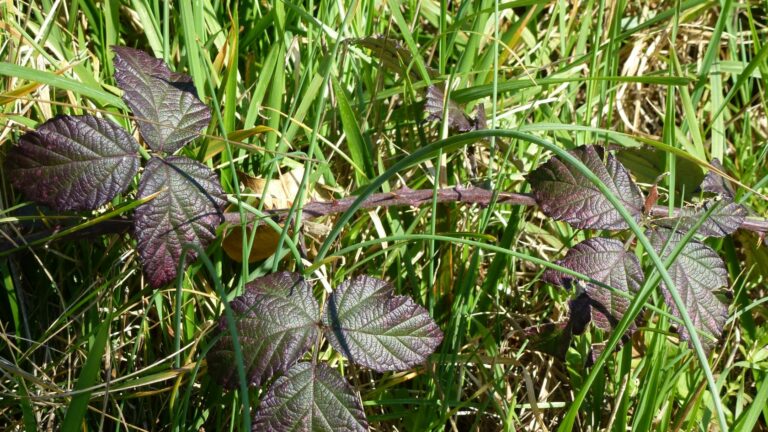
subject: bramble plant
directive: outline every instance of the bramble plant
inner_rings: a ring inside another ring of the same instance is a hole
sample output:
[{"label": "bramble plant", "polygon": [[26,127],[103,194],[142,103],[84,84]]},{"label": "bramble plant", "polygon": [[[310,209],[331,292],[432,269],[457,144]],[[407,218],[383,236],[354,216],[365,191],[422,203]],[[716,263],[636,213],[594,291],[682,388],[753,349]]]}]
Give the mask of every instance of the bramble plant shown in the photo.
[{"label": "bramble plant", "polygon": [[[309,285],[296,273],[282,272],[260,278],[247,285],[244,294],[231,302],[236,315],[236,327],[250,386],[257,387],[276,376],[255,417],[254,430],[294,430],[309,424],[311,430],[367,430],[367,422],[360,398],[334,369],[319,363],[315,355],[312,362],[298,362],[322,333],[334,348],[351,361],[380,372],[408,369],[427,360],[444,336],[426,310],[407,297],[394,295],[391,284],[365,275],[345,282],[331,295],[321,311]],[[124,93],[123,99],[136,115],[142,138],[156,154],[147,162],[138,189],[138,200],[149,200],[137,207],[134,224],[138,251],[151,286],[160,287],[176,278],[178,264],[187,244],[204,247],[214,239],[217,226],[225,219],[221,209],[225,202],[217,176],[210,168],[184,156],[162,156],[176,151],[197,136],[210,123],[210,110],[197,98],[188,75],[171,72],[163,62],[139,50],[114,46],[116,81]],[[30,199],[59,211],[96,209],[127,189],[139,168],[139,145],[131,135],[109,120],[87,115],[55,117],[21,138],[18,146],[11,150],[7,162],[14,184]],[[208,355],[209,371],[225,388],[233,388],[238,379],[230,366],[235,359],[232,336],[224,336]],[[195,248],[186,252],[186,263],[196,258]],[[226,317],[222,317],[219,328],[226,334]]]},{"label": "bramble plant", "polygon": [[[734,201],[733,189],[723,179],[710,170],[699,187],[700,199],[661,217],[653,218],[658,192],[655,183],[646,198],[618,158],[600,146],[582,146],[569,151],[606,185],[610,193],[617,197],[632,218],[646,226],[646,233],[659,256],[665,260],[679,244],[682,249],[668,271],[696,330],[703,333],[703,348],[708,352],[722,332],[727,316],[727,307],[715,296],[717,290],[728,286],[726,265],[715,251],[696,238],[681,244],[687,231],[694,229],[697,238],[727,236],[740,227],[747,217],[747,209]],[[562,325],[557,354],[563,355],[569,344],[571,335],[583,333],[590,321],[603,331],[610,332],[627,311],[630,302],[645,281],[638,257],[630,250],[631,241],[623,242],[616,238],[595,237],[584,241],[571,248],[564,258],[554,263],[589,279],[585,284],[573,275],[547,268],[542,277],[547,282],[567,288],[578,286],[568,322]],[[610,231],[628,230],[628,224],[604,193],[576,167],[565,162],[558,157],[554,157],[526,176],[536,203],[544,214],[556,220],[565,221],[575,228]],[[430,85],[426,91],[424,108],[428,120],[444,120],[452,131],[465,132],[486,128],[485,113],[482,103],[478,105],[475,119],[468,117],[463,108],[435,85]],[[398,73],[416,73],[408,67],[414,60],[412,54],[394,41],[379,36],[354,40],[356,44],[367,47],[379,57],[388,68]],[[663,299],[674,317],[682,319],[670,288],[662,282]],[[594,344],[589,360],[593,361],[602,352],[603,344]],[[679,332],[682,339],[690,341],[688,331],[681,325]],[[713,160],[712,166],[722,171],[719,161]],[[632,334],[636,327],[631,323],[627,333]],[[435,71],[429,70],[429,75],[436,76]]]},{"label": "bramble plant", "polygon": [[[734,202],[722,179],[710,172],[700,187],[702,196],[695,205],[687,206],[664,218],[651,218],[649,214],[656,198],[655,185],[646,200],[626,169],[613,154],[598,146],[582,146],[569,152],[582,162],[618,197],[634,219],[644,224],[654,249],[664,260],[680,244],[688,230],[695,229],[698,237],[721,237],[731,233],[741,226],[747,215],[747,209]],[[617,238],[593,237],[577,244],[556,264],[586,276],[592,280],[580,285],[573,276],[548,268],[542,277],[545,281],[568,288],[578,286],[577,297],[571,304],[570,328],[582,330],[590,320],[601,330],[610,332],[627,311],[630,301],[644,283],[644,277],[637,255],[630,250],[631,241],[624,242]],[[554,157],[527,176],[537,203],[547,216],[564,221],[576,228],[611,231],[628,230],[626,221],[600,191],[580,171]],[[683,245],[679,255],[668,271],[696,328],[706,337],[702,339],[705,350],[711,348],[721,333],[727,317],[727,307],[716,296],[715,291],[728,286],[726,266],[715,251],[698,239],[692,239]],[[662,282],[663,297],[673,316],[682,318],[668,287]],[[593,346],[592,360],[602,352],[602,346],[597,344]],[[679,330],[681,339],[690,341],[690,335],[682,326]]]},{"label": "bramble plant", "polygon": [[[311,287],[299,273],[280,272],[259,278],[246,285],[243,294],[231,301],[234,323],[221,316],[215,330],[217,341],[207,356],[208,373],[225,388],[232,389],[243,379],[232,365],[240,356],[248,385],[255,388],[269,385],[254,417],[254,430],[367,430],[368,425],[360,397],[342,375],[318,358],[323,338],[348,361],[380,372],[405,370],[426,362],[444,336],[426,310],[409,297],[395,295],[393,285],[366,275],[345,281],[332,292],[321,307]],[[142,139],[152,152],[139,181],[134,226],[137,248],[149,284],[158,289],[177,277],[179,271],[216,238],[216,228],[225,221],[225,195],[215,172],[196,160],[175,154],[210,124],[210,109],[199,99],[188,75],[172,72],[163,61],[131,48],[113,47],[116,82],[134,116]],[[359,204],[353,197],[326,203],[306,203],[302,217],[315,217],[360,208],[395,205],[419,205],[446,201],[482,204],[494,202],[538,206],[547,217],[570,224],[573,228],[604,232],[575,245],[541,277],[546,282],[574,290],[569,319],[560,332],[559,349],[567,349],[572,335],[583,332],[590,321],[601,331],[613,332],[646,281],[641,263],[648,251],[636,246],[625,217],[584,172],[556,155],[526,176],[533,194],[492,193],[479,188],[458,188],[415,191],[405,188],[384,194],[369,195]],[[667,271],[674,288],[661,281],[663,302],[678,323],[689,317],[707,352],[723,332],[729,310],[717,291],[729,287],[725,263],[703,238],[728,236],[744,224],[749,210],[735,201],[732,187],[712,171],[703,178],[698,198],[678,209],[658,211],[656,184],[645,196],[616,155],[602,146],[582,146],[568,151],[606,186],[636,222],[642,224],[658,257],[671,262]],[[7,166],[12,182],[29,199],[59,211],[85,211],[99,208],[129,188],[140,169],[140,145],[129,133],[112,121],[91,115],[57,116],[22,136],[8,154]],[[486,129],[484,106],[480,103],[473,119],[436,84],[426,87],[424,107],[428,120],[445,120],[451,131],[466,132]],[[368,49],[388,49],[390,62],[405,61],[403,50],[376,37],[356,41]],[[693,337],[685,326],[677,326],[681,340],[692,342]],[[592,344],[592,361],[604,351],[604,344]],[[625,341],[638,327],[632,322],[623,336]]]},{"label": "bramble plant", "polygon": [[[322,333],[334,348],[351,361],[379,372],[405,370],[424,362],[440,343],[443,335],[426,310],[407,297],[394,295],[394,286],[376,278],[361,276],[343,282],[329,297],[321,311],[308,283],[298,273],[281,272],[258,278],[246,286],[244,294],[231,302],[249,384],[257,387],[284,373],[270,385],[255,416],[253,430],[367,431],[367,422],[359,397],[337,371],[320,363],[316,355],[308,362],[298,362]],[[222,317],[219,322],[220,340],[207,356],[209,371],[223,387],[234,388],[237,381],[237,374],[231,367],[236,358],[232,338],[228,335],[226,318]]]},{"label": "bramble plant", "polygon": [[[160,287],[175,279],[184,244],[190,243],[205,247],[214,239],[217,226],[223,221],[222,207],[225,203],[223,192],[216,175],[210,168],[185,156],[164,156],[178,150],[199,135],[209,124],[211,115],[208,107],[199,100],[188,75],[172,72],[164,62],[136,49],[115,46],[114,51],[115,78],[119,88],[124,91],[123,99],[135,115],[143,141],[156,153],[147,163],[139,185],[137,199],[149,201],[136,208],[134,231],[144,269],[151,286]],[[7,165],[13,184],[24,192],[27,198],[60,211],[77,210],[93,210],[108,202],[127,189],[139,168],[139,145],[131,135],[111,121],[90,115],[74,116],[56,116],[20,138],[19,145],[11,149],[7,158]],[[197,255],[194,250],[187,253],[186,262],[192,262]]]}]

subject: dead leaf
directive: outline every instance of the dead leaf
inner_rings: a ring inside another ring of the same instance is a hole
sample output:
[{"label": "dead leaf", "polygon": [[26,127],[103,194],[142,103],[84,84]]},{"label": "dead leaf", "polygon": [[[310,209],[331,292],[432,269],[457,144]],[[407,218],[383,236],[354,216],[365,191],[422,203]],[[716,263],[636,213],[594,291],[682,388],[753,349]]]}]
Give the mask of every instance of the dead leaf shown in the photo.
[{"label": "dead leaf", "polygon": [[[247,262],[252,263],[263,260],[273,255],[277,249],[280,233],[275,231],[272,227],[260,223],[256,230],[255,238]],[[222,243],[222,247],[227,255],[233,260],[237,262],[243,262],[242,228],[239,226],[232,226],[226,230]],[[251,232],[249,228],[246,233],[250,238]]]}]

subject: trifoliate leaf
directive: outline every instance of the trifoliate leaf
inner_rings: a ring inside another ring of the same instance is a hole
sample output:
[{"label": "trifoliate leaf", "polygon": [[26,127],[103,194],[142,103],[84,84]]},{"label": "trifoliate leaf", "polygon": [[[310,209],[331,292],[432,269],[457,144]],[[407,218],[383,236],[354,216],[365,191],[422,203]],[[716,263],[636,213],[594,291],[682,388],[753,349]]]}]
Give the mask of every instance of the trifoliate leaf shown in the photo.
[{"label": "trifoliate leaf", "polygon": [[661,219],[656,221],[659,225],[683,232],[690,230],[701,217],[713,206],[717,206],[708,217],[700,226],[696,233],[704,236],[723,237],[732,233],[741,226],[747,215],[747,209],[743,206],[734,202],[731,198],[722,197],[721,199],[709,199],[697,206],[687,206],[676,210],[674,216]]},{"label": "trifoliate leaf", "polygon": [[271,385],[256,414],[252,430],[277,432],[290,431],[325,432],[356,432],[369,430],[360,398],[338,372],[323,364],[298,363]]},{"label": "trifoliate leaf", "polygon": [[[527,176],[532,187],[534,196],[544,214],[555,219],[565,221],[577,228],[615,230],[625,229],[629,227],[619,213],[608,200],[587,177],[582,174],[573,166],[562,161],[558,157],[554,157]],[[636,221],[642,216],[643,199],[639,190],[627,171],[613,155],[604,151],[602,147],[594,146],[581,146],[569,152],[583,162],[620,200]]]},{"label": "trifoliate leaf", "polygon": [[[225,203],[222,190],[216,175],[210,168],[186,157],[173,156],[166,159],[152,158],[147,164],[139,186],[138,197],[145,198],[155,193],[159,193],[155,198],[137,208],[135,219],[135,233],[138,240],[138,249],[145,272],[152,286],[160,287],[176,277],[183,246],[188,243],[206,247],[215,237],[215,229],[223,221],[222,208]],[[192,262],[198,255],[192,250],[186,254],[186,263]]]},{"label": "trifoliate leaf", "polygon": [[[727,317],[727,308],[712,292],[717,289],[728,285],[727,271],[723,261],[713,249],[696,240],[691,240],[683,248],[680,254],[668,270],[670,276],[695,327],[719,338]],[[664,260],[682,239],[685,235],[662,228],[658,228],[649,233],[650,240],[656,250]],[[664,298],[673,316],[681,316],[666,285],[662,283]],[[703,346],[708,349],[716,343],[708,337],[700,337]],[[685,328],[681,326],[679,330],[681,338],[690,342],[690,336]],[[664,254],[660,253],[664,247]]]},{"label": "trifoliate leaf", "polygon": [[126,189],[139,169],[138,143],[123,129],[113,122],[88,115],[80,116],[58,116],[44,123],[35,131],[27,133],[20,138],[18,146],[11,148],[7,158],[8,177],[14,186],[22,190],[27,198],[61,211],[94,209],[110,201],[119,193]]},{"label": "trifoliate leaf", "polygon": [[[616,239],[600,238],[594,238],[582,242],[571,248],[563,259],[559,260],[557,264],[590,277],[595,280],[625,293],[636,293],[642,284],[644,279],[641,267],[635,255],[626,251],[622,242]],[[604,287],[591,283],[583,282],[584,290],[589,299],[590,312],[592,319],[597,327],[610,332],[623,316],[630,304],[629,299]],[[549,269],[543,274],[543,279],[567,288],[574,282],[575,278],[571,276],[554,270]]]},{"label": "trifoliate leaf", "polygon": [[[237,331],[249,384],[258,387],[273,376],[284,373],[307,351],[316,340],[320,318],[319,306],[313,295],[310,287],[298,273],[281,272],[259,278],[246,285],[243,295],[232,300],[231,306],[235,315]],[[222,316],[218,325],[218,331],[225,334],[207,356],[208,369],[217,382],[228,389],[237,386],[238,378],[234,365],[235,359],[231,336],[228,334],[226,317]]]},{"label": "trifoliate leaf", "polygon": [[162,60],[153,57],[142,51],[125,47],[113,46],[115,71],[115,78],[119,88],[124,91],[123,99],[133,112],[138,124],[141,135],[150,147],[155,151],[173,153],[185,144],[198,136],[209,124],[211,115],[209,108],[200,101],[197,96],[189,76],[172,72]]},{"label": "trifoliate leaf", "polygon": [[378,371],[403,370],[424,362],[442,340],[443,334],[425,309],[406,296],[393,296],[393,287],[384,281],[366,276],[361,276],[343,282],[328,299],[323,320],[326,327],[326,335],[332,345],[346,357],[354,362]]}]

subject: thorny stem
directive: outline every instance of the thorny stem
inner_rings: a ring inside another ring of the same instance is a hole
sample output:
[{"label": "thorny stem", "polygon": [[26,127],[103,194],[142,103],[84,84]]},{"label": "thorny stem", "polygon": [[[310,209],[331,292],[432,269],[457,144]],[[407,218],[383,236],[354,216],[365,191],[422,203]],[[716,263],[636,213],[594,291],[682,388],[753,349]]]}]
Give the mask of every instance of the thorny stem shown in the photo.
[{"label": "thorny stem", "polygon": [[[434,189],[415,190],[404,188],[392,192],[371,194],[360,207],[366,209],[383,207],[406,206],[416,207],[432,204]],[[493,199],[494,191],[476,187],[450,187],[436,190],[436,201],[440,203],[451,202],[487,206]],[[312,219],[345,212],[358,197],[350,196],[339,200],[308,202],[302,210],[302,220]],[[123,217],[102,222],[59,238],[76,239],[111,233],[123,233],[132,226],[132,219]],[[508,192],[499,192],[497,204],[507,204],[529,206],[535,206],[537,203],[531,195]],[[55,232],[49,230],[31,234],[20,241],[12,242],[7,235],[5,241],[0,242],[0,254],[19,245],[50,236]],[[768,219],[753,217],[747,217],[738,228],[762,234],[768,233]],[[275,209],[266,211],[278,222],[284,222],[288,215],[288,209]],[[669,217],[668,207],[655,205],[649,210],[652,217]],[[229,212],[224,214],[225,221],[234,224],[240,224],[240,213]],[[255,215],[248,214],[249,222],[256,219]]]}]

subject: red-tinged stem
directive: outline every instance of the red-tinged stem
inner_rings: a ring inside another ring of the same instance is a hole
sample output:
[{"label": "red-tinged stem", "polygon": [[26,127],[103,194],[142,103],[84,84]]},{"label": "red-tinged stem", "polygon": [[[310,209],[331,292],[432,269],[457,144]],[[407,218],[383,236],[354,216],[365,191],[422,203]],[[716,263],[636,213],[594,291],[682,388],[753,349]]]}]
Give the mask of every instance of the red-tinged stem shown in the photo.
[{"label": "red-tinged stem", "polygon": [[[435,191],[431,189],[414,190],[405,188],[394,191],[370,195],[361,206],[362,209],[369,209],[402,206],[418,207],[431,204]],[[477,187],[451,187],[437,190],[437,203],[458,203],[488,206],[494,198],[494,192],[489,190]],[[302,218],[308,220],[330,215],[342,213],[351,207],[357,196],[350,196],[342,199],[322,202],[318,201],[309,202],[303,207]],[[89,238],[99,234],[122,233],[128,230],[132,221],[126,217],[119,220],[109,220],[63,237],[67,239]],[[499,192],[496,197],[496,203],[529,206],[536,206],[536,201],[531,195],[508,192]],[[740,229],[756,232],[763,235],[768,232],[768,219],[749,217],[742,222]],[[288,214],[288,209],[274,209],[265,212],[279,222],[284,222]],[[669,217],[668,207],[655,205],[650,209],[650,214],[655,217]],[[26,242],[52,235],[51,231],[32,233],[24,238]],[[240,224],[240,213],[224,213],[225,222]],[[17,246],[6,240],[0,242],[0,252],[13,249]],[[18,246],[23,245],[24,241],[17,241]],[[253,220],[255,215],[248,214]]]}]

